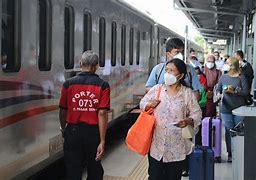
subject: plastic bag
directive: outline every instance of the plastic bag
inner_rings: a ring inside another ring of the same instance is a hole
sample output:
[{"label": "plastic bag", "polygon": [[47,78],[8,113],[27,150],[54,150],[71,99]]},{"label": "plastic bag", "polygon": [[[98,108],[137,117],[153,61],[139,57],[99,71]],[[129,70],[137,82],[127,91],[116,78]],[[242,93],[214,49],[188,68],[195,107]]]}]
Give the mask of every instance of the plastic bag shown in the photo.
[{"label": "plastic bag", "polygon": [[129,129],[126,139],[126,143],[129,149],[139,154],[144,155],[148,154],[151,144],[154,126],[155,121],[155,117],[147,112],[141,112],[139,116],[133,126]]},{"label": "plastic bag", "polygon": [[185,138],[190,139],[188,138],[193,138],[195,136],[196,132],[194,128],[190,125],[185,126],[187,127],[182,128],[182,137]]}]

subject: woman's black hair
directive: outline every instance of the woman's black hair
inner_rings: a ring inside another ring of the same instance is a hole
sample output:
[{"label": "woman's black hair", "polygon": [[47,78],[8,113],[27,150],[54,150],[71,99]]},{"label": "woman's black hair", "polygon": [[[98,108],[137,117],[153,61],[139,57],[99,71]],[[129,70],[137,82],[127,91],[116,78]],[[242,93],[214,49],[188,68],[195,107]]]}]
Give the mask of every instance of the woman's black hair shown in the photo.
[{"label": "woman's black hair", "polygon": [[184,74],[182,78],[179,80],[182,85],[188,87],[187,82],[186,84],[185,79],[187,72],[187,67],[185,63],[181,59],[175,58],[174,59],[170,59],[172,60],[166,62],[166,65],[170,64],[168,63],[173,63],[179,72],[180,74]]}]

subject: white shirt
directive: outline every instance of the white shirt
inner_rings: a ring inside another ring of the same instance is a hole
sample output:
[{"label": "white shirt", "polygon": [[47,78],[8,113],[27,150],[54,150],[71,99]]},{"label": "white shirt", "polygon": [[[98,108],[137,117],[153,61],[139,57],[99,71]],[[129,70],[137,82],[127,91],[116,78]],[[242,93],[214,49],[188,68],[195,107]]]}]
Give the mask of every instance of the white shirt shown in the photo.
[{"label": "white shirt", "polygon": [[217,60],[215,61],[216,67],[216,69],[220,70],[221,72],[224,65],[225,64],[223,60]]}]

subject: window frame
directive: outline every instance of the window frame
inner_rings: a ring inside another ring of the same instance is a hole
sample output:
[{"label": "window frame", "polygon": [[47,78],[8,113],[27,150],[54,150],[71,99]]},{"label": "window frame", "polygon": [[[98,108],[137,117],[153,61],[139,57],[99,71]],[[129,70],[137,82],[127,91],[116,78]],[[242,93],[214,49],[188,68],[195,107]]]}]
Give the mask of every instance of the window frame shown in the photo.
[{"label": "window frame", "polygon": [[92,49],[92,16],[90,12],[86,10],[85,9],[83,16],[83,36],[84,34],[83,41],[83,51],[90,50]]},{"label": "window frame", "polygon": [[106,22],[105,17],[101,16],[99,19],[99,65],[100,67],[104,67],[105,65],[105,55],[106,39]]},{"label": "window frame", "polygon": [[125,66],[126,54],[126,26],[127,25],[123,24],[121,26],[121,66]]},{"label": "window frame", "polygon": [[141,33],[138,29],[137,31],[137,35],[136,50],[136,65],[139,65],[140,63],[140,44],[141,42],[140,41]]},{"label": "window frame", "polygon": [[133,65],[133,60],[134,52],[133,47],[134,49],[134,29],[132,26],[130,29],[130,35],[129,39],[130,37],[129,46],[129,65]]},{"label": "window frame", "polygon": [[116,66],[116,59],[117,51],[116,53],[117,45],[117,25],[116,21],[112,21],[111,26],[111,64],[112,66]]},{"label": "window frame", "polygon": [[[74,67],[74,36],[75,18],[75,14],[73,6],[67,5],[65,5],[64,20],[64,65],[65,69],[73,69]],[[66,21],[67,19],[65,18],[68,18],[68,24],[65,23],[67,23]],[[68,13],[68,17],[66,17],[66,13]],[[69,29],[66,29],[67,28]]]},{"label": "window frame", "polygon": [[[7,28],[7,34],[11,34],[8,36],[6,42],[11,43],[9,47],[5,47],[11,51],[5,51],[8,53],[6,54],[7,58],[6,61],[7,65],[5,69],[1,69],[6,73],[11,72],[19,72],[21,67],[21,41],[22,27],[21,20],[22,22],[21,13],[21,2],[16,0],[6,0],[7,6],[7,14],[9,14],[8,10],[9,6],[12,6],[12,9],[10,13],[12,14],[12,19],[11,26],[12,24],[11,31],[10,33]],[[1,11],[1,57],[3,52],[3,47],[2,45],[3,41],[2,37],[3,31],[3,23],[2,25],[3,17],[3,11]],[[11,19],[7,19],[7,26],[5,27],[8,27],[9,21]],[[2,1],[1,4],[1,9],[3,8]],[[9,41],[8,38],[12,38]]]},{"label": "window frame", "polygon": [[[51,0],[38,0],[39,14],[38,13],[39,19],[39,46],[38,63],[38,67],[40,71],[49,71],[51,70],[52,60],[52,16],[52,5]],[[41,5],[45,5],[45,9],[42,8],[40,4],[41,3],[45,3]],[[41,11],[44,10],[44,12]]]}]

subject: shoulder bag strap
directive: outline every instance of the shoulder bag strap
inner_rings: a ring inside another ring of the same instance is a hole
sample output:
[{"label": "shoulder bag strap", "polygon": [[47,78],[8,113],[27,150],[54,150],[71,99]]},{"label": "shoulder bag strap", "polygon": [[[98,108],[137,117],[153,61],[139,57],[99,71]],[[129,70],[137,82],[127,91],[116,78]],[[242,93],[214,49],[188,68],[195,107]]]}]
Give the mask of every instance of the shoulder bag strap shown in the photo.
[{"label": "shoulder bag strap", "polygon": [[156,70],[156,79],[155,77],[156,81],[156,84],[158,84],[161,74],[164,68],[164,65],[166,64],[162,63],[160,64],[159,64]]},{"label": "shoulder bag strap", "polygon": [[160,96],[161,90],[163,86],[164,85],[160,85],[158,89],[157,95],[156,98],[158,100],[160,100]]},{"label": "shoulder bag strap", "polygon": [[[160,96],[161,90],[163,85],[160,85],[157,91],[157,94],[156,99],[159,100],[160,100]],[[146,111],[148,114],[152,114],[154,110],[155,109],[151,108]]]}]

